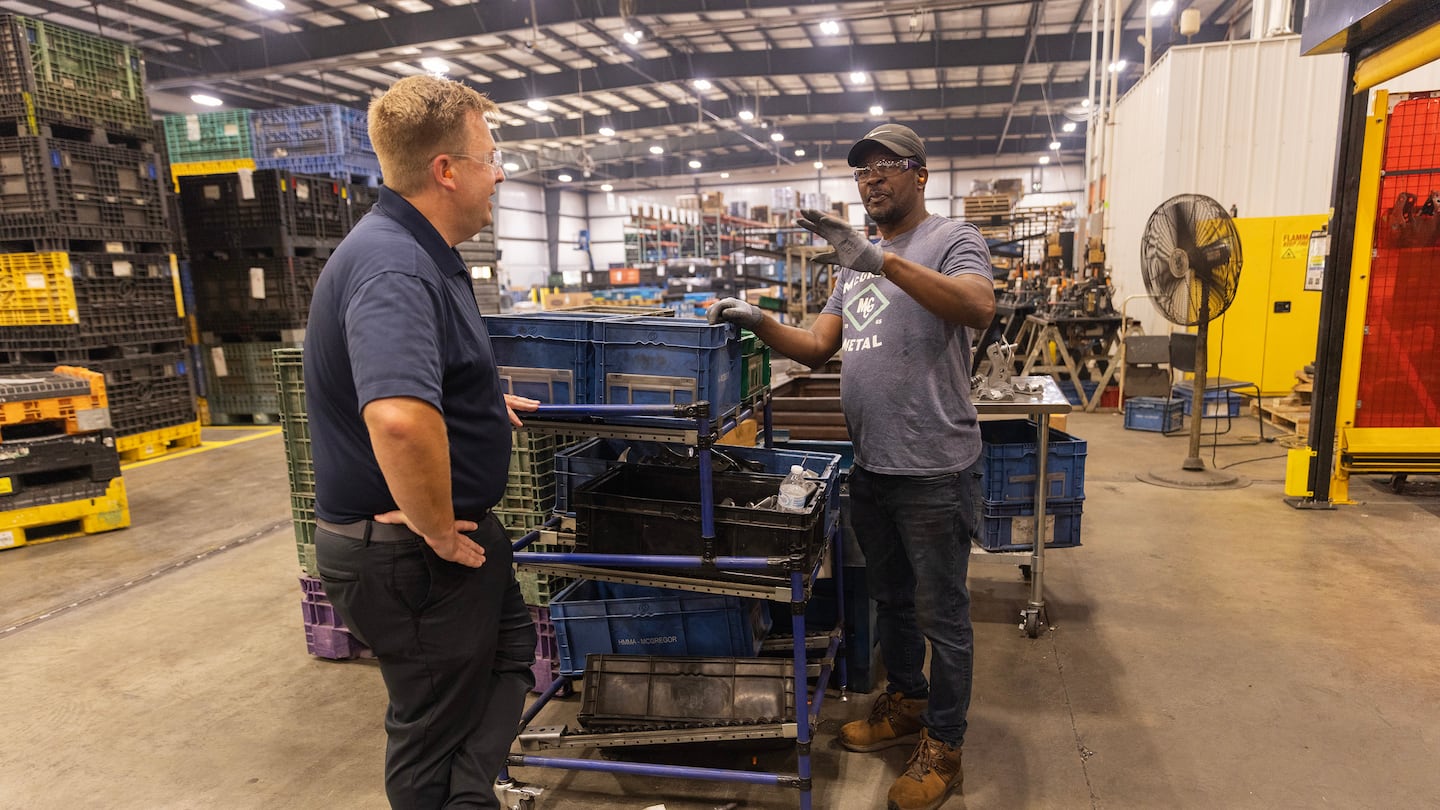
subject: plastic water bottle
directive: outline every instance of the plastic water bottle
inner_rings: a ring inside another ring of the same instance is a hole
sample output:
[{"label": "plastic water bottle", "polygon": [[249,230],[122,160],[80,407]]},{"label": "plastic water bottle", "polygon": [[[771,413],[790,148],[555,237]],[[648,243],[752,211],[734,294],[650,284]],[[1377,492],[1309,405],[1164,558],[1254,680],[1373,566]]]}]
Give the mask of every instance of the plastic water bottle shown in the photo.
[{"label": "plastic water bottle", "polygon": [[802,513],[806,512],[806,501],[808,490],[806,485],[804,467],[795,464],[780,485],[776,505],[777,510],[783,512]]}]

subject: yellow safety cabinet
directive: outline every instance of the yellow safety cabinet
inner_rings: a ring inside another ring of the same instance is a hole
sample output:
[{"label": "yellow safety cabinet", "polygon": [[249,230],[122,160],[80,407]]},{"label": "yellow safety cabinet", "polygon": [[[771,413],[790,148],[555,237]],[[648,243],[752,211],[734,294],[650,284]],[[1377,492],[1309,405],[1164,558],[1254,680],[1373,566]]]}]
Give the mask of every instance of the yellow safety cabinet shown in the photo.
[{"label": "yellow safety cabinet", "polygon": [[1219,321],[1212,323],[1208,357],[1209,374],[1257,383],[1263,396],[1287,396],[1296,382],[1295,371],[1314,361],[1320,309],[1320,291],[1304,289],[1311,233],[1326,225],[1325,214],[1266,218],[1236,218],[1243,252],[1243,264],[1235,301]]}]

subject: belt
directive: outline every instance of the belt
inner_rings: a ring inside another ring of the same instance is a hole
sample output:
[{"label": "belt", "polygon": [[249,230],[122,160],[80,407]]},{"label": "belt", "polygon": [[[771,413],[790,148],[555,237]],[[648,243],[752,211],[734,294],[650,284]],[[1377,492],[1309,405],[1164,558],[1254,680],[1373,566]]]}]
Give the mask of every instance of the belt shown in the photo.
[{"label": "belt", "polygon": [[420,537],[404,524],[392,524],[382,523],[372,520],[364,520],[342,524],[334,523],[317,518],[317,527],[336,535],[357,540],[366,540],[367,529],[369,542],[390,543],[417,539]]}]

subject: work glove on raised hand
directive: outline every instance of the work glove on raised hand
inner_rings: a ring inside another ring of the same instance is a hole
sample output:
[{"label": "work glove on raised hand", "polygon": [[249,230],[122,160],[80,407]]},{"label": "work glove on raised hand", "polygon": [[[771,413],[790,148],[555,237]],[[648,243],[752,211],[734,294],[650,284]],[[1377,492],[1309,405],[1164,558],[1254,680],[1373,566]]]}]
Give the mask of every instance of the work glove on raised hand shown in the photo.
[{"label": "work glove on raised hand", "polygon": [[829,264],[843,266],[859,272],[883,275],[884,250],[870,242],[842,219],[816,210],[805,209],[801,211],[802,217],[797,224],[826,240],[834,250],[815,256],[811,261],[816,264]]},{"label": "work glove on raised hand", "polygon": [[731,297],[720,300],[710,307],[707,314],[707,319],[710,324],[718,324],[722,322],[734,323],[746,329],[755,330],[765,319],[763,312],[758,308],[740,299]]}]

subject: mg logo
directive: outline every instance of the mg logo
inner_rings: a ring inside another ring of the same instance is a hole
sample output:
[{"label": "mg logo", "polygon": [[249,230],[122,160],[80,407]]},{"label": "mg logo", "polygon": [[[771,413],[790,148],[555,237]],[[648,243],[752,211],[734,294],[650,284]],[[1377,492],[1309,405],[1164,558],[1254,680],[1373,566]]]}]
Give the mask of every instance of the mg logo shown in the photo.
[{"label": "mg logo", "polygon": [[845,314],[853,328],[859,331],[864,331],[888,306],[889,302],[887,298],[872,281],[857,294],[850,298],[845,307]]}]

